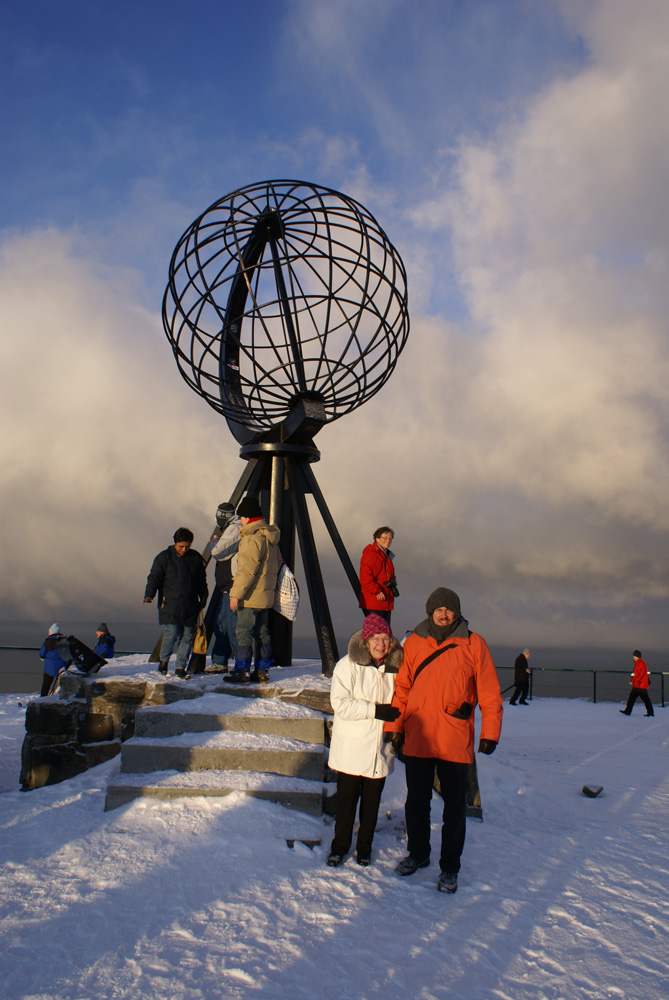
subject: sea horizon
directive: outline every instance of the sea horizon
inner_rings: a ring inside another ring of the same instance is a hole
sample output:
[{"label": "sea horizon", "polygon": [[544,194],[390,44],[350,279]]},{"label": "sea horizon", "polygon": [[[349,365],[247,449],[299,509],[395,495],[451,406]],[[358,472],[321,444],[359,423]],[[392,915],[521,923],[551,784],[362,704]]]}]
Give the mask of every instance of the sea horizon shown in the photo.
[{"label": "sea horizon", "polygon": [[[538,697],[582,697],[616,701],[626,698],[629,687],[628,675],[633,669],[632,651],[614,647],[580,646],[531,645],[530,665],[533,669],[533,694]],[[0,652],[0,691],[24,693],[37,689],[41,680],[41,663],[34,653],[5,652]],[[155,622],[109,621],[110,629],[117,636],[116,653],[151,653],[161,634],[161,627]],[[44,623],[35,621],[0,620],[0,647],[25,647],[38,650],[46,635]],[[523,647],[490,642],[489,647],[499,674],[501,687],[506,690],[512,682],[514,660]],[[295,634],[293,638],[293,659],[320,659],[317,641],[314,634]],[[94,645],[96,621],[67,619],[60,622],[64,629],[90,645]],[[652,675],[669,670],[669,651],[648,648],[642,651]],[[659,702],[661,678],[651,684],[651,699]],[[337,636],[340,656],[345,654],[348,637]],[[27,686],[21,687],[24,678]]]}]

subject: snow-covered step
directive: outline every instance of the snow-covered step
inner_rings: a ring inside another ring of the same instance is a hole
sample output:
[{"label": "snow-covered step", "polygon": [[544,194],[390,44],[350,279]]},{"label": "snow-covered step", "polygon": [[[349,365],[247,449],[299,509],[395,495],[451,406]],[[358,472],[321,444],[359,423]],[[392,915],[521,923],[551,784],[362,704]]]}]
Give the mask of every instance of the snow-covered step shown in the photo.
[{"label": "snow-covered step", "polygon": [[198,733],[182,733],[172,737],[158,738],[134,737],[123,744],[121,756],[121,772],[142,773],[161,770],[191,771],[204,770],[238,770],[266,772],[313,780],[324,780],[324,744],[312,744],[272,734],[221,731]]},{"label": "snow-covered step", "polygon": [[147,773],[119,774],[108,787],[105,802],[106,812],[124,805],[136,798],[145,797],[168,799],[199,796],[220,797],[238,791],[313,815],[321,816],[327,804],[327,800],[334,792],[335,786],[324,785],[322,781],[309,780],[265,773],[225,770],[210,770],[182,772],[171,770]]},{"label": "snow-covered step", "polygon": [[261,698],[243,698],[221,694],[208,694],[195,700],[162,706],[153,706],[138,710],[135,717],[135,737],[170,737],[184,733],[199,733],[219,731],[252,732],[277,735],[310,743],[324,743],[326,719],[323,713],[295,704]]}]

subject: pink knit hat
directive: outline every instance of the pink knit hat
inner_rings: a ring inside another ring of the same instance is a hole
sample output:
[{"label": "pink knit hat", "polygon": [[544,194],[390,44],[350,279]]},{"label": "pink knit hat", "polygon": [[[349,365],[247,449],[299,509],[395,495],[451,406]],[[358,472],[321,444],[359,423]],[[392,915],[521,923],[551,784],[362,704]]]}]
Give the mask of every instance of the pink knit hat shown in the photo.
[{"label": "pink knit hat", "polygon": [[381,634],[385,634],[392,637],[392,631],[388,622],[383,618],[375,614],[371,614],[365,617],[362,629],[362,641],[365,641],[374,635]]}]

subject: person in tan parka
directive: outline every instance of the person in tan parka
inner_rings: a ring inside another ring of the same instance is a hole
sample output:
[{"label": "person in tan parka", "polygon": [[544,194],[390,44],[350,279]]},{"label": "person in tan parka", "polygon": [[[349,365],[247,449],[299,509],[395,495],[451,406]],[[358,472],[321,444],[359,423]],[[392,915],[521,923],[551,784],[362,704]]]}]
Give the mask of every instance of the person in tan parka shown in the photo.
[{"label": "person in tan parka", "polygon": [[[269,610],[273,604],[277,578],[281,563],[278,547],[280,531],[276,525],[268,525],[264,518],[258,500],[247,495],[238,506],[237,513],[241,523],[241,528],[236,570],[230,594],[230,610],[237,615],[236,635],[237,639],[237,650],[234,672],[224,679],[233,683],[247,683],[251,680],[266,684],[270,678],[268,672],[272,662],[272,644],[268,626]],[[257,669],[251,674],[251,664],[256,643],[259,649]]]},{"label": "person in tan parka", "polygon": [[438,775],[444,804],[441,845],[439,891],[455,893],[465,837],[466,815],[467,769],[474,759],[474,711],[478,702],[482,717],[479,753],[492,754],[499,742],[503,709],[499,683],[490,652],[482,637],[469,631],[468,624],[461,615],[459,596],[443,586],[432,593],[426,603],[427,616],[405,640],[403,662],[397,675],[392,705],[401,710],[397,721],[385,723],[384,730],[398,747],[404,735],[403,753],[406,771],[407,795],[405,810],[409,855],[398,864],[397,873],[405,877],[430,863],[430,806],[435,769]]}]

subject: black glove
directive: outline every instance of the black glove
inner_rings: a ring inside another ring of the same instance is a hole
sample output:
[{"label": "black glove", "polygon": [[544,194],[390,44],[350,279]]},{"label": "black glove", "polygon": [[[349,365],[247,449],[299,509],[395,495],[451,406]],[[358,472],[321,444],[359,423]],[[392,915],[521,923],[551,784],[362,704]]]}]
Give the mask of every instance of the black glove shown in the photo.
[{"label": "black glove", "polygon": [[375,718],[387,722],[394,722],[401,714],[399,709],[389,704],[381,703],[377,703],[375,710]]},{"label": "black glove", "polygon": [[488,755],[493,754],[497,746],[497,742],[492,740],[482,738],[479,743],[478,752]]}]

